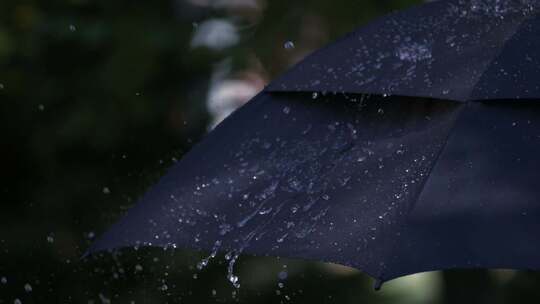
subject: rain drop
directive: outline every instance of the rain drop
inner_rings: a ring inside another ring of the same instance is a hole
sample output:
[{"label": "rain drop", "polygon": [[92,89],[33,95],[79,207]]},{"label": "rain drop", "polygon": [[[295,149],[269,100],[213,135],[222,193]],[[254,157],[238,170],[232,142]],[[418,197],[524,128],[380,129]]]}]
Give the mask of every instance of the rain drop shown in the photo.
[{"label": "rain drop", "polygon": [[290,107],[287,107],[287,106],[283,108],[283,113],[288,115],[290,112]]},{"label": "rain drop", "polygon": [[77,29],[75,25],[71,24],[70,26],[69,24],[69,29],[71,32],[75,32]]},{"label": "rain drop", "polygon": [[5,88],[4,84],[0,83],[0,90],[3,90]]},{"label": "rain drop", "polygon": [[43,104],[39,104],[38,106],[38,110],[40,111],[44,111],[45,110],[45,106]]},{"label": "rain drop", "polygon": [[231,257],[229,252],[225,257],[227,260],[227,255],[228,255],[230,259],[229,262],[227,269],[227,278],[232,284],[234,288],[240,288],[240,285],[238,276],[234,275],[234,266],[239,256],[239,253],[237,253],[233,256]]},{"label": "rain drop", "polygon": [[27,284],[24,285],[24,288],[26,292],[32,292],[32,287],[31,285],[27,283]]},{"label": "rain drop", "polygon": [[317,92],[313,92],[312,95],[312,99],[317,99],[318,97],[318,93]]},{"label": "rain drop", "polygon": [[110,194],[111,192],[109,188],[108,187],[104,187],[102,190],[103,194]]},{"label": "rain drop", "polygon": [[281,280],[283,280],[287,279],[288,275],[288,272],[284,270],[280,272],[279,271],[278,278]]},{"label": "rain drop", "polygon": [[259,213],[261,215],[265,215],[271,212],[273,208],[272,207],[268,207],[268,208],[260,210]]},{"label": "rain drop", "polygon": [[284,48],[290,50],[290,49],[294,49],[295,47],[294,43],[293,42],[289,40],[290,41],[286,41],[284,44]]},{"label": "rain drop", "polygon": [[13,303],[16,304],[22,304],[21,300],[17,298],[16,298]]},{"label": "rain drop", "polygon": [[7,278],[5,277],[1,277],[0,279],[0,283],[5,284],[7,283]]},{"label": "rain drop", "polygon": [[52,235],[48,235],[46,239],[48,243],[53,243],[54,241],[54,237]]},{"label": "rain drop", "polygon": [[237,282],[239,281],[238,276],[236,276],[232,274],[228,274],[228,277],[227,275],[228,280],[232,283],[235,288],[239,288],[240,286],[241,285]]}]

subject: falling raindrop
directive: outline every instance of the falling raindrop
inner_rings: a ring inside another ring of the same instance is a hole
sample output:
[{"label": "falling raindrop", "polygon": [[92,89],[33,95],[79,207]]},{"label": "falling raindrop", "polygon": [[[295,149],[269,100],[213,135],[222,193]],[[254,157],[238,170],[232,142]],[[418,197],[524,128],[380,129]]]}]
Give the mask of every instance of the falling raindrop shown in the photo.
[{"label": "falling raindrop", "polygon": [[111,192],[109,188],[107,187],[103,187],[102,191],[104,195],[105,194],[110,194]]},{"label": "falling raindrop", "polygon": [[283,108],[283,113],[287,114],[287,116],[290,112],[290,107],[287,106]]},{"label": "falling raindrop", "polygon": [[38,110],[40,111],[44,111],[45,107],[43,104],[39,104],[38,106]]},{"label": "falling raindrop", "polygon": [[216,296],[217,292],[215,289],[212,289],[211,294],[212,292],[212,296]]},{"label": "falling raindrop", "polygon": [[1,277],[0,279],[0,283],[5,284],[7,283],[7,278],[5,277]]},{"label": "falling raindrop", "polygon": [[[238,258],[239,254],[240,253],[237,253],[233,256],[231,258],[230,253],[228,253],[228,257],[230,258],[227,270],[227,278],[232,284],[234,288],[240,288],[240,285],[238,276],[234,275],[234,266]],[[227,255],[226,258],[227,260]]]},{"label": "falling raindrop", "polygon": [[16,304],[22,304],[22,301],[20,299],[16,298],[13,303]]},{"label": "falling raindrop", "polygon": [[4,84],[0,83],[0,90],[3,90],[5,88]]},{"label": "falling raindrop", "polygon": [[318,92],[313,92],[312,95],[312,99],[317,99],[318,97]]},{"label": "falling raindrop", "polygon": [[294,49],[295,47],[295,46],[293,42],[289,40],[290,41],[286,41],[284,45],[284,48],[290,50],[290,49]]},{"label": "falling raindrop", "polygon": [[24,286],[25,291],[28,292],[32,292],[32,286],[28,283],[27,282]]},{"label": "falling raindrop", "polygon": [[69,29],[71,32],[75,32],[77,29],[75,25],[71,24],[70,26],[69,24]]},{"label": "falling raindrop", "polygon": [[48,235],[46,239],[48,243],[53,243],[54,241],[54,237],[52,235]]},{"label": "falling raindrop", "polygon": [[210,255],[199,262],[196,267],[197,267],[198,270],[201,270],[205,268],[208,264],[211,259],[215,258],[219,249],[221,245],[221,241],[217,240],[219,241],[216,241],[213,247],[212,251]]},{"label": "falling raindrop", "polygon": [[279,272],[278,277],[280,280],[284,280],[287,279],[288,275],[288,272],[286,270],[282,270],[284,271]]}]

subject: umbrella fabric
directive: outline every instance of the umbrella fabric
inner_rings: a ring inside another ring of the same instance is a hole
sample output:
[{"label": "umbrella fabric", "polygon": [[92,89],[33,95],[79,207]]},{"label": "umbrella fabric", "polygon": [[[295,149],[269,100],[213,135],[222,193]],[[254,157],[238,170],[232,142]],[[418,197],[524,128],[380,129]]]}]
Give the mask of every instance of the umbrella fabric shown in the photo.
[{"label": "umbrella fabric", "polygon": [[540,42],[538,38],[540,34],[540,2],[536,0],[456,0],[452,1],[437,1],[402,12],[395,13],[380,19],[328,46],[314,53],[270,85],[269,91],[316,91],[405,95],[463,101],[472,100],[523,99],[540,97]]},{"label": "umbrella fabric", "polygon": [[237,285],[232,269],[239,254],[244,253],[322,260],[355,267],[382,281],[421,271],[456,268],[501,268],[540,269],[540,205],[537,200],[540,160],[540,107],[530,99],[540,94],[537,84],[539,64],[537,42],[529,35],[536,32],[535,1],[517,1],[439,1],[381,19],[310,56],[225,120],[179,162],[113,227],[93,245],[89,252],[131,246],[158,246],[211,251],[211,255],[198,266],[204,267],[217,251],[225,252],[230,260],[229,279]]}]

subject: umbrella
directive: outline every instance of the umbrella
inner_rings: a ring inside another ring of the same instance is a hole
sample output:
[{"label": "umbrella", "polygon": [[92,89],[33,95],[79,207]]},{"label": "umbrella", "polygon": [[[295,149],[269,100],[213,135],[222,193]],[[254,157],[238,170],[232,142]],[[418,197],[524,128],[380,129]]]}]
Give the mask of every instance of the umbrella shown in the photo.
[{"label": "umbrella", "polygon": [[431,270],[458,268],[495,268],[540,269],[540,186],[540,107],[533,101],[540,96],[540,6],[537,1],[519,0],[455,0],[434,2],[384,17],[309,56],[272,83],[213,130],[178,163],[113,227],[93,244],[89,252],[132,246],[182,247],[211,252],[197,267],[202,268],[220,251],[229,259],[228,278],[237,287],[240,282],[234,274],[234,263],[242,253],[303,258],[337,263],[357,268],[377,279],[376,288],[385,281],[404,275]]}]

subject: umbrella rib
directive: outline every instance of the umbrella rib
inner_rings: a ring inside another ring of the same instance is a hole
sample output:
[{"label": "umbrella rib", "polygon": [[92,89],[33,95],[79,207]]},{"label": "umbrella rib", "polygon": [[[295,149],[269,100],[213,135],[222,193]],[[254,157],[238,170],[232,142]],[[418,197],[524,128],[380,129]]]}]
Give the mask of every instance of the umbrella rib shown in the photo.
[{"label": "umbrella rib", "polygon": [[419,190],[412,201],[413,203],[409,206],[408,215],[414,208],[418,200],[421,196],[425,189],[426,185],[430,179],[433,171],[438,162],[440,157],[446,149],[449,140],[454,133],[458,121],[462,113],[466,107],[468,107],[470,102],[463,103],[465,104],[460,105],[456,112],[452,125],[449,130],[446,136],[442,146],[437,153],[436,157],[433,161],[433,165],[429,169],[426,177],[422,182]]},{"label": "umbrella rib", "polygon": [[[410,214],[416,205],[417,202],[424,190],[426,185],[432,174],[433,170],[437,163],[440,157],[443,153],[447,146],[447,144],[450,138],[454,133],[457,123],[465,107],[469,106],[470,102],[465,102],[467,103],[460,104],[457,109],[452,122],[450,123],[452,124],[445,137],[442,147],[438,150],[437,154],[434,159],[433,164],[430,168],[426,176],[422,182],[420,188],[414,196],[410,205],[407,211],[407,214]],[[375,290],[379,290],[385,282],[395,278],[396,277],[386,277],[382,271],[378,271],[380,272],[376,275],[371,276],[376,279],[375,280],[373,287]],[[388,255],[395,252],[394,248],[395,246],[395,242],[387,252]]]},{"label": "umbrella rib", "polygon": [[518,24],[512,34],[508,35],[505,40],[502,44],[498,51],[496,55],[494,55],[489,64],[486,64],[486,65],[474,84],[471,87],[467,97],[468,101],[476,101],[470,98],[472,97],[474,91],[476,90],[478,85],[483,78],[486,73],[490,68],[491,66],[496,60],[503,52],[509,40],[511,40],[518,32],[521,28],[523,24],[532,19],[538,17],[538,15],[533,15],[528,18],[525,19]]}]

